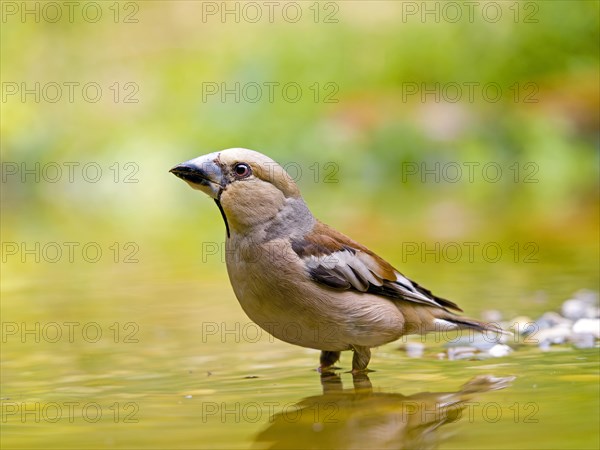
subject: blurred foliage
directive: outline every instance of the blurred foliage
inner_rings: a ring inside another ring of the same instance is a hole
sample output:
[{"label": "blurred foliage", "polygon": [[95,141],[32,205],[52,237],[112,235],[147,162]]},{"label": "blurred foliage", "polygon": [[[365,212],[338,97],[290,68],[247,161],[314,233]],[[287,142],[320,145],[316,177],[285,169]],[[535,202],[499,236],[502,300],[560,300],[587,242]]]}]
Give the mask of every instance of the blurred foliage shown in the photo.
[{"label": "blurred foliage", "polygon": [[[223,251],[207,253],[224,242],[224,227],[214,203],[167,172],[175,164],[209,152],[232,147],[255,148],[294,170],[304,196],[316,216],[370,247],[420,283],[457,302],[474,318],[487,308],[500,310],[506,319],[527,314],[533,320],[559,305],[579,288],[599,289],[599,90],[600,2],[592,1],[421,2],[379,1],[300,2],[304,17],[296,23],[281,19],[282,1],[271,24],[265,17],[256,23],[213,15],[203,20],[202,11],[209,5],[233,9],[247,2],[156,1],[76,2],[79,12],[87,3],[100,3],[104,16],[96,23],[64,15],[57,23],[3,14],[0,28],[0,145],[2,165],[0,230],[2,242],[28,246],[56,242],[97,243],[106,254],[97,264],[77,259],[54,263],[2,253],[2,320],[25,324],[67,321],[140,324],[140,345],[116,347],[110,338],[97,344],[10,342],[2,348],[3,399],[141,401],[139,427],[113,423],[67,423],[7,424],[7,438],[23,446],[83,448],[93,443],[118,448],[148,446],[188,448],[191,442],[209,447],[248,448],[258,423],[201,423],[198,400],[258,400],[297,401],[321,389],[305,369],[316,362],[316,352],[278,342],[205,342],[199,323],[248,322],[228,284]],[[377,387],[406,394],[452,390],[476,372],[493,370],[496,376],[518,375],[518,389],[505,392],[505,405],[540,405],[540,425],[531,427],[506,417],[501,423],[477,421],[460,430],[444,446],[458,448],[503,447],[519,443],[522,447],[597,448],[597,353],[519,351],[498,363],[436,360],[434,347],[429,358],[398,362],[396,342],[379,351]],[[296,102],[285,101],[278,89],[272,103],[265,92],[257,102],[207,95],[206,87],[295,82],[302,86],[302,97]],[[500,262],[439,259],[435,246],[446,243],[500,243],[506,255]],[[64,96],[55,103],[7,94],[7,88],[24,84],[29,90],[37,83],[79,83],[73,103]],[[55,183],[8,173],[11,169],[63,166],[63,176]],[[463,14],[457,22],[409,13],[413,7],[439,9],[457,3]],[[82,100],[81,85],[99,83],[103,96],[96,104]],[[91,162],[104,171],[98,182],[84,181],[81,168]],[[493,183],[481,173],[486,163],[501,167],[502,177]],[[430,254],[407,258],[404,243],[425,245]],[[136,264],[122,263],[125,242],[137,245]],[[1,2],[0,8],[15,7],[42,8],[46,2]],[[501,5],[502,15],[497,21],[481,14],[486,5]],[[523,264],[523,251],[531,242],[537,246],[534,264]],[[498,101],[485,100],[482,86],[500,86]],[[442,98],[420,94],[438,85],[448,90]],[[75,163],[74,182],[69,181],[65,164]],[[463,87],[461,100],[453,101],[453,86]],[[124,103],[132,85],[137,103]],[[118,264],[113,259],[114,242],[122,252]],[[335,23],[324,23],[325,12],[333,11]],[[135,23],[124,22],[125,13],[133,11]],[[316,5],[322,15],[316,24],[312,14]],[[474,98],[469,100],[467,85],[476,86]],[[117,24],[113,19],[115,4],[121,14]],[[476,5],[472,21],[466,4]],[[456,166],[464,171],[453,183]],[[508,251],[517,243],[519,258]]]},{"label": "blurred foliage", "polygon": [[[94,229],[124,230],[138,236],[166,237],[165,228],[183,222],[213,238],[223,236],[213,205],[191,192],[166,172],[172,165],[204,153],[237,145],[262,151],[282,163],[300,166],[298,182],[315,213],[335,225],[350,221],[345,231],[393,227],[427,238],[460,238],[491,235],[507,238],[520,233],[597,243],[598,212],[599,52],[599,3],[594,1],[570,1],[503,3],[499,21],[484,20],[481,11],[487,2],[480,2],[471,21],[463,4],[463,17],[455,23],[431,16],[406,15],[411,2],[337,2],[336,23],[314,23],[308,3],[303,3],[304,19],[292,24],[276,13],[274,22],[221,21],[219,14],[202,21],[203,2],[138,2],[137,23],[114,23],[107,6],[104,19],[95,24],[80,20],[51,23],[8,19],[2,23],[2,82],[29,83],[98,82],[103,88],[103,98],[97,103],[61,100],[55,103],[24,101],[13,95],[2,103],[2,160],[32,166],[37,162],[98,162],[106,171],[100,182],[21,183],[18,176],[8,177],[2,188],[3,233],[63,231],[68,234]],[[214,95],[204,99],[206,84],[265,83],[299,83],[304,95],[295,103],[285,101],[277,90],[273,103],[268,100],[265,89],[259,101],[252,102]],[[478,87],[471,102],[464,87],[462,98],[456,102],[430,95],[406,95],[407,86],[495,84],[503,91],[499,101],[486,101]],[[449,164],[465,169],[458,183],[406,174],[406,166],[416,164],[421,167]],[[132,161],[140,167],[134,184],[115,183],[107,167]],[[122,87],[130,81],[138,87],[137,103],[115,102],[110,87],[118,81]],[[504,172],[499,182],[484,181],[480,169],[487,163],[499,164]],[[336,103],[325,103],[326,83],[334,83]],[[469,183],[465,164],[479,163],[474,181]],[[533,183],[522,183],[531,162],[536,169]],[[329,161],[335,166],[334,184],[325,182]],[[516,163],[521,171],[516,180],[510,168]],[[310,88],[319,82],[319,102]]]}]

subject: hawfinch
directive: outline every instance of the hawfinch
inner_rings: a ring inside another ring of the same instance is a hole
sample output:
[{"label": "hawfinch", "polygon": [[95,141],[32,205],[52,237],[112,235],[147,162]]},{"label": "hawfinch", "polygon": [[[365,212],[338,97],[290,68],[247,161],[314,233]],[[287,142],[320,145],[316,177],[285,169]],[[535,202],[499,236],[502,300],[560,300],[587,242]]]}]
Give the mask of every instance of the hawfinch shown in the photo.
[{"label": "hawfinch", "polygon": [[396,340],[401,336],[453,329],[470,329],[503,333],[496,326],[456,315],[452,310],[462,311],[455,303],[439,297],[407,278],[386,261],[364,246],[316,219],[305,203],[296,184],[280,165],[265,155],[248,149],[234,148],[201,156],[173,167],[170,172],[187,182],[190,186],[212,197],[219,209],[226,226],[226,262],[229,278],[237,299],[250,319],[276,338],[304,347],[321,350],[320,370],[330,368],[339,360],[341,351],[353,350],[352,368],[354,373],[365,371],[370,360],[371,348]]}]

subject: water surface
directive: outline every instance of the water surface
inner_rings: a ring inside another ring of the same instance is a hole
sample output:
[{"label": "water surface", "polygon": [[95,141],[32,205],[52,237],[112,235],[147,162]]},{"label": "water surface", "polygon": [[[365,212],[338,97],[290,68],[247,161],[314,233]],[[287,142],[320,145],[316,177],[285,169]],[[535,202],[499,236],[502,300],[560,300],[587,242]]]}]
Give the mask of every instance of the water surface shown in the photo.
[{"label": "water surface", "polygon": [[[2,405],[3,448],[408,448],[598,448],[598,349],[578,350],[566,345],[553,347],[547,352],[509,340],[515,351],[507,357],[479,360],[440,360],[438,354],[445,352],[444,341],[428,335],[423,358],[408,358],[400,341],[374,349],[368,379],[353,379],[349,372],[351,353],[343,353],[339,372],[323,377],[315,371],[319,352],[276,341],[246,319],[228,285],[224,266],[172,265],[150,259],[151,263],[117,267],[113,265],[47,267],[34,277],[13,275],[3,286]],[[509,300],[495,307],[509,314],[520,307],[531,317],[560,305],[560,293],[536,294],[535,285],[554,285],[555,265],[535,265],[524,280],[509,276],[520,269],[512,266],[452,266],[438,278],[441,291],[454,280],[472,278],[495,280],[502,274],[507,280],[503,295]],[[561,276],[562,289],[592,284],[595,276],[583,268]],[[452,289],[464,289],[463,308],[474,316],[493,302],[479,299],[462,284]]]}]

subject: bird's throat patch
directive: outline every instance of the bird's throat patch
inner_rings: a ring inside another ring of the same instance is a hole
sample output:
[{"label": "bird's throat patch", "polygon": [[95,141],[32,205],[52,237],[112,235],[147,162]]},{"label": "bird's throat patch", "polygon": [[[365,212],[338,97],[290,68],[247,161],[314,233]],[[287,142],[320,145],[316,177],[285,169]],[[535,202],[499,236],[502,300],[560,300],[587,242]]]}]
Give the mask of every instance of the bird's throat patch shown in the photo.
[{"label": "bird's throat patch", "polygon": [[214,200],[217,205],[219,209],[223,219],[225,223],[227,236],[229,239],[230,235],[230,232],[226,215],[224,211],[220,202],[220,192],[219,194],[219,198]]}]

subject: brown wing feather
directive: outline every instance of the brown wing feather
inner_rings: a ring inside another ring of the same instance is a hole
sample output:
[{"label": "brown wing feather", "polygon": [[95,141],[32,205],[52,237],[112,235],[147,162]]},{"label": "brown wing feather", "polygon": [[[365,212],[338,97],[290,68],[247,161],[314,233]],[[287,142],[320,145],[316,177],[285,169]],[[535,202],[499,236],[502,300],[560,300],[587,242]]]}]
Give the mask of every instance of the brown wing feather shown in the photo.
[{"label": "brown wing feather", "polygon": [[302,238],[292,238],[292,248],[297,255],[306,261],[310,276],[316,281],[335,289],[344,290],[352,290],[384,296],[396,300],[410,301],[444,309],[451,309],[462,311],[454,302],[435,296],[431,292],[405,277],[386,261],[362,245],[323,223],[318,222],[312,232]]}]

